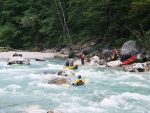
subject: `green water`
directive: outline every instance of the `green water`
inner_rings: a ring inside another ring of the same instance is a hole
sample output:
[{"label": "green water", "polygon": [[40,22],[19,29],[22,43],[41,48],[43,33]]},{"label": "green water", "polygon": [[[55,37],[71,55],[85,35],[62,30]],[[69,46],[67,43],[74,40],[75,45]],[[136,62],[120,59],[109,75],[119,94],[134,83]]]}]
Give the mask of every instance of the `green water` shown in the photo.
[{"label": "green water", "polygon": [[[84,78],[89,78],[90,80],[86,82],[86,86],[76,87],[68,87],[65,85],[50,85],[46,83],[53,75],[55,73],[63,69],[63,65],[66,59],[46,59],[46,61],[40,62],[31,59],[31,65],[27,66],[11,66],[7,65],[6,60],[8,59],[1,59],[0,62],[0,113],[45,113],[49,110],[57,109],[65,113],[150,113],[150,72],[140,73],[131,73],[123,72],[121,68],[96,67],[88,66],[79,66],[78,70],[75,70],[75,76],[70,77],[73,83],[76,79],[79,74]],[[39,109],[31,109],[30,106],[39,106]]]}]

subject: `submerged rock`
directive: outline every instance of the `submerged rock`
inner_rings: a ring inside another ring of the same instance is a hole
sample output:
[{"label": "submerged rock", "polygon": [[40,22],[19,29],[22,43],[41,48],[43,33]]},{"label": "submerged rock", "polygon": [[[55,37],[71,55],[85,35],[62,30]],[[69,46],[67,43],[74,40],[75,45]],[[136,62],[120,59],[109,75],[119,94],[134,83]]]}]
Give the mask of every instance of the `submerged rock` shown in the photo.
[{"label": "submerged rock", "polygon": [[75,74],[73,70],[62,70],[58,72],[57,75],[66,76],[74,76]]},{"label": "submerged rock", "polygon": [[46,113],[64,113],[59,110],[51,110]]},{"label": "submerged rock", "polygon": [[70,84],[71,83],[71,79],[69,78],[53,78],[49,80],[48,79],[48,84],[55,84],[59,85],[64,84]]}]

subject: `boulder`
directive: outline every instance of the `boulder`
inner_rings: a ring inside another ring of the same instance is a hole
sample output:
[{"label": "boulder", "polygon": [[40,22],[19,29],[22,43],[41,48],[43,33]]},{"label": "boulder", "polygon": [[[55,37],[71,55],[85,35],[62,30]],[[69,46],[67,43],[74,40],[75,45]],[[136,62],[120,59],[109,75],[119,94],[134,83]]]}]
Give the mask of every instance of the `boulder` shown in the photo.
[{"label": "boulder", "polygon": [[51,110],[46,113],[64,113],[59,110]]},{"label": "boulder", "polygon": [[74,76],[75,74],[73,70],[62,70],[58,72],[57,75],[66,76]]},{"label": "boulder", "polygon": [[41,109],[41,106],[37,105],[29,105],[31,106],[27,106],[27,107],[22,110],[24,111],[19,111],[16,113],[36,113],[39,112],[37,113],[41,112],[39,113],[43,112],[41,113],[46,112],[45,110]]},{"label": "boulder", "polygon": [[117,67],[122,65],[122,62],[120,60],[117,60],[113,61],[107,62],[106,66],[111,67]]},{"label": "boulder", "polygon": [[94,56],[90,58],[90,64],[88,65],[96,65],[100,63],[100,58],[98,56]]},{"label": "boulder", "polygon": [[55,84],[59,85],[64,84],[70,84],[71,83],[71,79],[69,78],[53,78],[49,80],[48,79],[48,84]]},{"label": "boulder", "polygon": [[125,42],[121,48],[120,54],[122,55],[123,53],[124,55],[128,54],[134,56],[132,55],[137,55],[138,52],[139,54],[139,48],[137,44],[136,45],[136,41],[132,40],[128,40],[130,41]]},{"label": "boulder", "polygon": [[43,58],[37,58],[34,60],[39,61],[45,61],[45,59]]},{"label": "boulder", "polygon": [[9,59],[8,58],[7,63],[8,65],[15,64],[21,64],[30,65],[30,63],[28,59],[25,59],[21,57],[13,57]]},{"label": "boulder", "polygon": [[146,56],[145,56],[148,61],[150,61],[150,49],[146,51]]},{"label": "boulder", "polygon": [[68,48],[65,48],[61,49],[60,53],[61,51],[61,54],[69,55],[70,51],[70,49]]},{"label": "boulder", "polygon": [[131,65],[128,65],[123,68],[124,71],[129,72],[142,72],[149,71],[150,69],[150,62],[146,62],[144,63],[135,63]]}]

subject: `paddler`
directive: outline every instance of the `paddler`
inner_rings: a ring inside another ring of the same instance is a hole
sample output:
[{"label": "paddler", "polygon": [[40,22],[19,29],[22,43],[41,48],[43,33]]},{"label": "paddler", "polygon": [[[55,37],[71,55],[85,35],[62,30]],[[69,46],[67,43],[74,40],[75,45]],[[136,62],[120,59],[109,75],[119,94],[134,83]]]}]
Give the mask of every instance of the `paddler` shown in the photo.
[{"label": "paddler", "polygon": [[84,85],[86,83],[81,79],[81,75],[79,75],[77,80],[73,83],[71,84],[74,85],[79,85],[77,86],[81,85]]}]

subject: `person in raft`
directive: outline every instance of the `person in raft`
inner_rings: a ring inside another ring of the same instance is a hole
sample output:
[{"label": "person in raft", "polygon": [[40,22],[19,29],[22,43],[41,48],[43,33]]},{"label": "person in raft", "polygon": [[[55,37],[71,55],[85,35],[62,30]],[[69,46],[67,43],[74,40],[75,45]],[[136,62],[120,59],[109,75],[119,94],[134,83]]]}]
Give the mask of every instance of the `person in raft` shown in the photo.
[{"label": "person in raft", "polygon": [[70,59],[69,62],[69,66],[73,66],[74,65],[73,60],[74,59]]},{"label": "person in raft", "polygon": [[79,75],[77,80],[73,83],[71,84],[74,85],[79,85],[77,86],[81,85],[84,85],[86,83],[81,79],[81,75]]},{"label": "person in raft", "polygon": [[83,51],[82,50],[82,54],[80,56],[81,60],[81,64],[84,65],[84,61],[85,55]]},{"label": "person in raft", "polygon": [[65,66],[69,66],[69,57],[66,61],[66,62]]}]

